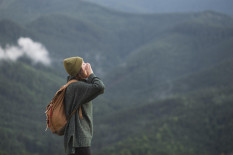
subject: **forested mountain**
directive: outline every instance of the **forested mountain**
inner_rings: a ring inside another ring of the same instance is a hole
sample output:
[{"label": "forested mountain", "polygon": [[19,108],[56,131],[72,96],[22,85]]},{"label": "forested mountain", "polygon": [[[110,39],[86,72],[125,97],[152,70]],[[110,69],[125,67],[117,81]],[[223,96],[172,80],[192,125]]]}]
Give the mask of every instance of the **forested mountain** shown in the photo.
[{"label": "forested mountain", "polygon": [[20,37],[28,37],[37,42],[41,43],[48,49],[52,62],[51,66],[44,66],[40,64],[33,64],[30,59],[25,56],[14,62],[0,57],[0,140],[0,154],[32,155],[64,154],[62,137],[57,137],[48,132],[44,132],[45,124],[45,116],[44,111],[46,106],[58,88],[65,83],[66,77],[62,62],[64,58],[71,56],[81,56],[92,64],[94,72],[103,79],[106,86],[105,94],[94,100],[94,123],[93,154],[127,155],[174,154],[178,155],[191,154],[219,155],[224,154],[229,155],[233,152],[232,145],[232,99],[233,53],[233,21],[232,17],[219,13],[211,11],[192,13],[146,14],[132,14],[116,12],[84,1],[37,0],[0,0],[0,52],[11,45],[15,45]]},{"label": "forested mountain", "polygon": [[[108,71],[117,65],[124,62],[125,57],[134,50],[140,46],[159,36],[161,32],[193,16],[193,14],[166,14],[138,15],[116,12],[82,1],[74,1],[72,0],[68,3],[60,0],[46,1],[34,1],[22,0],[24,1],[1,2],[7,6],[1,9],[0,10],[0,19],[6,19],[11,20],[20,25],[35,35],[36,36],[29,35],[27,36],[35,40],[39,41],[47,47],[55,61],[57,60],[61,61],[60,57],[79,55],[96,64],[96,68],[101,75],[104,74],[104,70]],[[32,10],[29,12],[25,11],[27,10]]]},{"label": "forested mountain", "polygon": [[9,62],[1,60],[0,65],[0,102],[1,106],[0,111],[0,129],[1,133],[0,136],[1,140],[0,145],[0,154],[3,155],[15,154],[22,155],[51,154],[56,154],[60,151],[63,151],[62,142],[55,137],[44,131],[46,126],[44,113],[46,104],[50,101],[55,91],[59,88],[61,84],[65,82],[58,75],[60,74],[53,71],[51,73],[51,69],[38,65],[33,67],[24,60],[19,62]]},{"label": "forested mountain", "polygon": [[5,19],[0,21],[0,45],[3,46],[7,45],[8,44],[16,44],[17,39],[22,36],[32,36],[32,34],[23,27],[9,20]]},{"label": "forested mountain", "polygon": [[[219,64],[179,79],[173,82],[173,86],[169,90],[175,94],[160,100],[152,95],[162,92],[167,85],[161,85],[142,93],[146,96],[151,96],[150,101],[146,102],[141,100],[141,96],[137,94],[130,94],[135,96],[135,99],[127,102],[119,103],[123,107],[127,104],[135,104],[130,102],[137,102],[141,101],[140,104],[132,106],[126,110],[116,112],[99,118],[96,122],[97,133],[96,138],[105,135],[101,142],[95,141],[97,153],[102,154],[174,154],[222,154],[220,153],[228,154],[232,152],[232,140],[233,136],[231,130],[233,125],[232,120],[232,94],[233,86],[232,82],[233,70],[233,60],[232,58]],[[98,151],[100,147],[102,150]],[[105,131],[109,131],[107,134]]]},{"label": "forested mountain", "polygon": [[[110,74],[106,79],[109,86],[109,93],[113,93],[115,98],[121,100],[125,98],[131,99],[130,97],[140,96],[141,99],[151,99],[151,97],[162,98],[172,94],[173,81],[196,72],[197,72],[233,57],[232,49],[233,47],[232,40],[233,42],[233,19],[226,16],[222,16],[213,12],[205,12],[176,25],[166,31],[159,37],[138,48],[129,55],[124,65],[119,66],[118,68],[114,70],[115,74]],[[149,92],[154,91],[153,95],[147,95],[143,92]],[[125,92],[130,92],[130,94],[126,93],[121,94],[123,90]]]}]

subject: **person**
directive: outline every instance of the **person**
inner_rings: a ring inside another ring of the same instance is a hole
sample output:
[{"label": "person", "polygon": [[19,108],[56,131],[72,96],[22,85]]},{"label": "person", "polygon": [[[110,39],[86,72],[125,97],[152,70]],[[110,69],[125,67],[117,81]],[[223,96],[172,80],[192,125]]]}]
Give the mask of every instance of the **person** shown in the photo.
[{"label": "person", "polygon": [[[66,89],[64,101],[65,111],[67,118],[75,108],[79,108],[82,110],[77,110],[74,115],[72,115],[65,128],[64,137],[64,144],[66,153],[69,155],[73,154],[78,155],[91,155],[91,142],[93,134],[93,119],[92,100],[99,95],[104,93],[105,86],[104,85],[100,78],[96,77],[89,63],[85,63],[81,57],[70,57],[63,60],[65,70],[69,75],[67,78],[67,82],[73,79],[79,80],[70,84]],[[81,117],[79,116],[81,111]]]}]

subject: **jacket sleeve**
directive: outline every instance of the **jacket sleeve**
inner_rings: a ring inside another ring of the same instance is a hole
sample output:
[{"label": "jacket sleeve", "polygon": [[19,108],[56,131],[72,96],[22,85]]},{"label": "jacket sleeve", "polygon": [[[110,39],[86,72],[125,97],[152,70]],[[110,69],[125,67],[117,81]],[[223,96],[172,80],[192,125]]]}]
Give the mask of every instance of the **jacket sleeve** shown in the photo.
[{"label": "jacket sleeve", "polygon": [[99,95],[104,93],[105,86],[104,85],[100,78],[96,77],[94,73],[93,73],[88,77],[87,82],[83,83],[83,87],[85,88],[84,91],[84,96],[83,94],[82,99],[81,104],[86,103],[94,99]]}]

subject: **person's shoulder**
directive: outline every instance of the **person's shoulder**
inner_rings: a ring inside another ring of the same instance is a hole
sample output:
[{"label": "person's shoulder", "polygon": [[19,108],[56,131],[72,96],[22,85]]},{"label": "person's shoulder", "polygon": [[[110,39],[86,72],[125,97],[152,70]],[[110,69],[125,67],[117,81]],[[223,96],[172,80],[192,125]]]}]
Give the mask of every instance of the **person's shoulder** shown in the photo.
[{"label": "person's shoulder", "polygon": [[83,80],[75,82],[74,82],[70,84],[70,85],[66,88],[76,90],[77,89],[85,87],[85,85],[87,82]]}]

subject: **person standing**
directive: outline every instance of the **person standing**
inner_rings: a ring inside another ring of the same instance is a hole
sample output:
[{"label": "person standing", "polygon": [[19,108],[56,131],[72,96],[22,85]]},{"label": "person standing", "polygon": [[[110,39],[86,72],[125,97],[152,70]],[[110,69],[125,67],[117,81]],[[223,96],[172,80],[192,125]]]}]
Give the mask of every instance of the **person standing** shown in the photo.
[{"label": "person standing", "polygon": [[104,93],[105,86],[104,85],[100,78],[96,77],[89,63],[85,63],[81,57],[70,57],[63,60],[65,70],[69,75],[67,78],[67,82],[75,78],[77,81],[70,84],[66,89],[65,95],[64,102],[66,117],[68,118],[74,109],[76,108],[77,110],[73,116],[69,120],[65,128],[64,137],[64,144],[65,150],[68,155],[91,155],[91,144],[93,133],[93,119],[92,100],[96,98],[99,95]]}]

